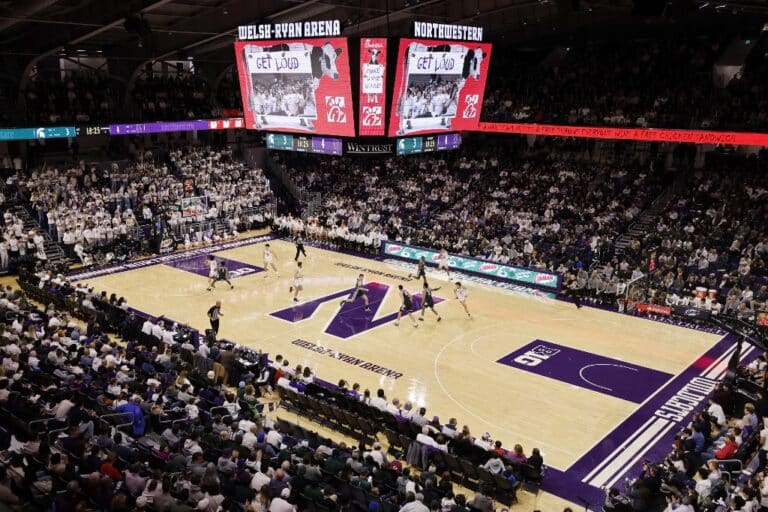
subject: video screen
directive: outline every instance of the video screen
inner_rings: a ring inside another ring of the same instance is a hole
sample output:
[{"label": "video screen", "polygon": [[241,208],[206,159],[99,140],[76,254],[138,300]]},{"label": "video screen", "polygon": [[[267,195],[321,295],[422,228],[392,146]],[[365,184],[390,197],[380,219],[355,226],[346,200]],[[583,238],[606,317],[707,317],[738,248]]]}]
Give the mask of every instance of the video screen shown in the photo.
[{"label": "video screen", "polygon": [[392,111],[390,116],[389,133],[391,137],[416,134],[471,130],[477,129],[481,111],[492,45],[487,43],[401,39],[393,93]]},{"label": "video screen", "polygon": [[355,136],[349,64],[349,54],[346,38],[326,38],[283,41],[251,41],[234,43],[243,103],[246,128],[250,129],[349,136]]},{"label": "video screen", "polygon": [[360,42],[360,79],[359,135],[364,136],[383,136],[385,132],[386,77],[387,57],[387,38],[362,38]]}]

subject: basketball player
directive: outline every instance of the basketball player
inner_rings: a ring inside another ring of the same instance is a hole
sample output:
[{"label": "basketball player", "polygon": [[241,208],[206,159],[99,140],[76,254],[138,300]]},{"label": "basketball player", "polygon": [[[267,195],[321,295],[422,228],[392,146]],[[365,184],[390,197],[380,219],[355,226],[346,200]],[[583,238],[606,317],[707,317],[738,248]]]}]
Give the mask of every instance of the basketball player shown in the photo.
[{"label": "basketball player", "polygon": [[461,285],[461,283],[457,281],[455,284],[454,294],[457,299],[460,303],[464,309],[469,319],[473,318],[472,317],[468,309],[466,302],[467,296],[468,296],[467,289]]},{"label": "basketball player", "polygon": [[209,276],[208,274],[209,279],[207,291],[211,291],[216,280],[218,274],[217,270],[218,268],[218,264],[213,255],[209,255],[208,258],[209,272]]},{"label": "basketball player", "polygon": [[212,284],[210,289],[215,288],[215,283],[219,281],[224,281],[229,284],[231,289],[235,288],[229,279],[229,272],[225,262],[223,260],[219,265],[217,271],[217,275]]},{"label": "basketball player", "polygon": [[207,313],[210,323],[212,332],[217,336],[219,329],[220,317],[224,315],[221,311],[221,301],[216,301],[215,305],[210,308]]},{"label": "basketball player", "polygon": [[[416,279],[422,278],[426,285],[425,262],[425,257],[421,256],[418,262],[417,267],[417,272],[415,276]],[[409,273],[408,277],[410,278],[414,276]]]},{"label": "basketball player", "polygon": [[289,293],[294,293],[293,301],[298,303],[298,296],[300,291],[303,291],[303,277],[302,262],[298,262],[297,265],[298,266],[294,274],[294,281],[293,285],[289,289]]},{"label": "basketball player", "polygon": [[434,301],[432,293],[440,289],[439,287],[434,289],[429,286],[425,279],[423,286],[423,299],[419,321],[424,321],[424,312],[428,307],[437,317],[437,321],[440,322],[441,321],[441,317],[434,308]]},{"label": "basketball player", "polygon": [[348,302],[353,302],[362,297],[365,305],[365,311],[370,313],[369,300],[367,295],[368,289],[363,286],[364,274],[360,273],[358,277],[356,283],[355,288],[349,297],[346,298],[341,301],[340,306],[342,306]]},{"label": "basketball player", "polygon": [[438,270],[445,270],[446,273],[449,279],[451,278],[450,270],[450,266],[448,260],[448,255],[447,251],[443,247],[440,251],[439,255]]},{"label": "basketball player", "polygon": [[271,249],[269,243],[265,244],[263,255],[264,267],[265,274],[263,278],[267,278],[269,269],[271,267],[275,273],[278,279],[280,275],[273,261],[274,256]]},{"label": "basketball player", "polygon": [[305,252],[303,241],[300,236],[299,237],[298,235],[294,237],[294,241],[296,245],[296,250],[295,261],[298,261],[300,253],[301,254],[306,258],[307,256],[306,251]]},{"label": "basketball player", "polygon": [[403,287],[402,283],[401,285],[398,285],[402,300],[402,303],[397,315],[397,318],[395,322],[395,326],[399,326],[399,322],[401,317],[405,312],[413,323],[414,328],[418,327],[418,324],[414,318],[412,314],[413,304],[411,295],[409,291]]}]

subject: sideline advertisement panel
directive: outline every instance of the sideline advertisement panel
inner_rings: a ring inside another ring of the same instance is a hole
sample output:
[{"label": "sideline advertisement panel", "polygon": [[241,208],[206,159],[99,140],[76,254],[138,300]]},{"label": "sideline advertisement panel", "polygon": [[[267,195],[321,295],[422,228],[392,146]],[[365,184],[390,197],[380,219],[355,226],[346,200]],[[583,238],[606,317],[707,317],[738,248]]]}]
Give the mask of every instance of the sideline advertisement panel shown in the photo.
[{"label": "sideline advertisement panel", "polygon": [[[449,259],[450,267],[458,271],[473,273],[546,289],[560,290],[561,279],[559,274],[526,268],[512,266],[475,258],[450,254]],[[385,257],[391,257],[400,258],[411,261],[418,261],[423,255],[428,264],[436,265],[439,258],[439,251],[385,241],[382,245],[382,252]]]}]

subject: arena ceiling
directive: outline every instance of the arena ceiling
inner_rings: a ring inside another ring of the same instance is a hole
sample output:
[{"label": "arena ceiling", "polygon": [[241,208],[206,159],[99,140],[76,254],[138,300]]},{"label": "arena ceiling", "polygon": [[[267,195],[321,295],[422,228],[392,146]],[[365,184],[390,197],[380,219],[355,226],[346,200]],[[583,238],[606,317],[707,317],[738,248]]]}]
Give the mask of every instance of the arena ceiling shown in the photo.
[{"label": "arena ceiling", "polygon": [[312,19],[341,19],[347,36],[373,35],[388,36],[408,35],[414,20],[481,25],[492,40],[516,42],[536,40],[556,34],[598,24],[618,26],[617,20],[628,20],[641,6],[650,7],[648,14],[660,14],[671,4],[684,3],[687,9],[704,12],[723,13],[722,4],[739,4],[755,10],[761,6],[766,9],[764,0],[751,0],[708,2],[700,0],[521,0],[152,0],[0,0],[0,55],[32,59],[50,55],[101,55],[113,60],[144,61],[155,59],[184,59],[190,56],[200,60],[223,61],[232,59],[231,47],[238,25],[249,23],[297,21]]}]

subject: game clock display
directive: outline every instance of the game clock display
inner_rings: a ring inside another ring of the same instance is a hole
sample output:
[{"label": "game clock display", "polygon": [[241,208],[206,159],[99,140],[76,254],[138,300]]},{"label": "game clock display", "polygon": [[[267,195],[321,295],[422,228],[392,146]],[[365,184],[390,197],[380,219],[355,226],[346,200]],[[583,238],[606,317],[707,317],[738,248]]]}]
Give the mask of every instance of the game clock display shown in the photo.
[{"label": "game clock display", "polygon": [[304,152],[321,154],[338,155],[342,155],[342,143],[341,139],[328,137],[314,136],[295,135],[280,133],[271,133],[266,135],[267,148],[277,150]]},{"label": "game clock display", "polygon": [[75,127],[77,136],[91,136],[106,135],[110,135],[110,130],[108,125],[101,126],[97,125],[90,125],[88,126],[79,126]]},{"label": "game clock display", "polygon": [[398,139],[397,146],[397,155],[404,155],[438,151],[456,149],[460,147],[461,143],[461,135],[457,133],[418,137],[411,137]]}]

